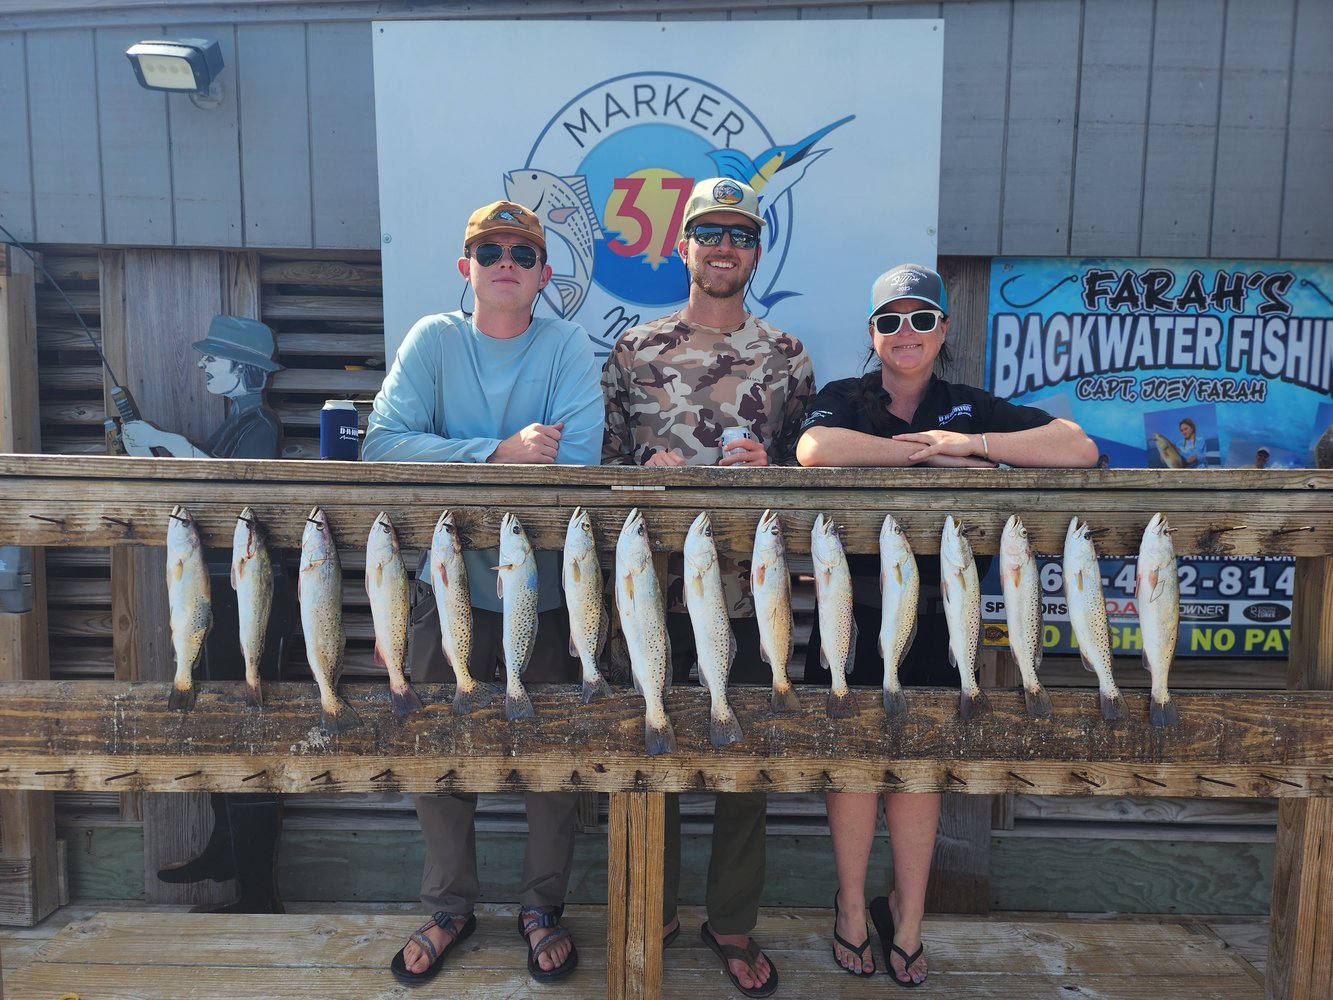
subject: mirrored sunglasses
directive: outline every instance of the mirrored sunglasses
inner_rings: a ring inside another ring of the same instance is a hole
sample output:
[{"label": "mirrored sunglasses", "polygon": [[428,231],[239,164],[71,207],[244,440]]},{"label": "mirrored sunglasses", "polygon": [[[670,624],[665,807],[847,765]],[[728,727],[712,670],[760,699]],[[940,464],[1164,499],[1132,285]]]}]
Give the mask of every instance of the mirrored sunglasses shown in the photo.
[{"label": "mirrored sunglasses", "polygon": [[905,320],[914,332],[929,333],[936,329],[944,315],[940,310],[924,309],[906,313],[883,313],[874,317],[874,328],[878,334],[889,336],[899,333]]},{"label": "mirrored sunglasses", "polygon": [[757,245],[759,236],[758,230],[751,227],[735,225],[731,226],[710,224],[701,224],[693,227],[687,235],[700,246],[711,247],[720,245],[723,235],[728,234],[734,248],[744,250],[752,249]]},{"label": "mirrored sunglasses", "polygon": [[538,263],[539,255],[537,250],[527,245],[508,245],[486,242],[465,250],[465,256],[471,256],[482,267],[491,267],[500,261],[506,250],[514,264],[525,270],[531,269]]}]

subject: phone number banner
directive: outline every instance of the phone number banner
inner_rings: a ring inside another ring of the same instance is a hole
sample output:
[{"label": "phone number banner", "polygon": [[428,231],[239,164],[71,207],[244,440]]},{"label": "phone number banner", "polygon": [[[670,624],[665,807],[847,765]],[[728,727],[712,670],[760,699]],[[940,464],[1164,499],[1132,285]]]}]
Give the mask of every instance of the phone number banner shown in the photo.
[{"label": "phone number banner", "polygon": [[[1333,468],[1333,264],[1259,261],[1122,259],[996,258],[991,269],[986,377],[988,388],[997,395],[1077,421],[1097,444],[1102,468]],[[1285,656],[1289,635],[1292,559],[1208,559],[1179,557],[1182,610],[1179,655]],[[1133,598],[1134,559],[1103,558],[1102,571],[1116,652],[1132,655],[1141,648]],[[1065,653],[1073,649],[1058,583],[1047,591],[1047,648]],[[986,596],[987,642],[1003,646],[1003,599]],[[1001,593],[994,571],[982,585],[985,595]],[[1059,572],[1058,560],[1043,565],[1043,584]]]}]

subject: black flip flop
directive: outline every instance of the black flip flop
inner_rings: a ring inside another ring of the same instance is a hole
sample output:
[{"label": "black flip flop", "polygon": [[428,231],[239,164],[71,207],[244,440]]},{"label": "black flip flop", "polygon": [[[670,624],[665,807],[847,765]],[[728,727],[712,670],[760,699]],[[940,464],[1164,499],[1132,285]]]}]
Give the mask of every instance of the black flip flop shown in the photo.
[{"label": "black flip flop", "polygon": [[838,901],[840,890],[835,893],[834,906],[835,922],[833,934],[834,942],[857,959],[857,967],[853,969],[845,966],[838,960],[837,951],[833,949],[833,958],[838,967],[849,974],[859,977],[868,977],[875,974],[873,951],[871,955],[872,969],[868,972],[864,972],[861,967],[865,960],[867,950],[871,944],[868,926],[866,940],[858,947],[842,937],[837,930],[837,922],[839,915],[839,908]]},{"label": "black flip flop", "polygon": [[724,970],[736,989],[746,997],[759,998],[771,996],[777,990],[779,978],[777,967],[769,956],[770,974],[766,982],[760,987],[749,988],[743,987],[737,976],[732,972],[729,963],[730,959],[744,962],[752,968],[762,952],[756,942],[751,938],[745,948],[723,944],[716,939],[706,921],[701,928],[701,937],[705,944],[722,959]]},{"label": "black flip flop", "polygon": [[[522,907],[518,917],[518,930],[528,947],[528,970],[531,977],[537,982],[550,982],[561,978],[573,972],[578,964],[578,949],[573,945],[571,932],[559,923],[564,911],[564,905],[550,907]],[[539,956],[560,941],[570,939],[570,952],[563,963],[549,970],[541,968],[538,960]],[[535,931],[543,928],[555,928],[554,932],[546,936],[534,947],[529,936]]]},{"label": "black flip flop", "polygon": [[[418,944],[430,958],[430,965],[422,973],[413,973],[406,968],[404,953],[406,946],[398,951],[391,962],[390,969],[395,979],[408,985],[419,985],[430,981],[438,974],[447,956],[454,947],[469,937],[476,929],[476,919],[473,913],[464,914],[439,911],[410,936],[410,941]],[[438,954],[433,943],[424,933],[432,927],[438,927],[453,934],[449,943]]]},{"label": "black flip flop", "polygon": [[905,988],[914,988],[922,984],[909,979],[905,981],[899,978],[892,967],[890,955],[896,952],[904,961],[904,972],[908,972],[912,964],[924,954],[924,943],[911,955],[894,943],[895,928],[887,898],[881,895],[870,902],[868,909],[879,936],[884,955],[888,966],[887,972],[891,980],[899,986]]}]

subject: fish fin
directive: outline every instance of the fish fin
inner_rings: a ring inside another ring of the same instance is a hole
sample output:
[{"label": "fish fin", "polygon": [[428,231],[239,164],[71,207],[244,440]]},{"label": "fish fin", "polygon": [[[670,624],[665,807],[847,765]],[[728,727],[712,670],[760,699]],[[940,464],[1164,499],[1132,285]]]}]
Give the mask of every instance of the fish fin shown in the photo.
[{"label": "fish fin", "polygon": [[883,692],[883,703],[885,711],[887,717],[892,718],[902,715],[906,715],[908,711],[907,701],[902,689],[892,690],[885,688]]},{"label": "fish fin", "polygon": [[1110,692],[1100,691],[1099,698],[1101,713],[1105,721],[1112,722],[1124,718],[1127,713],[1127,708],[1119,690],[1113,688]]},{"label": "fish fin", "polygon": [[245,695],[246,704],[253,707],[262,707],[262,694],[260,682],[257,680],[252,683],[249,681],[246,682]]},{"label": "fish fin", "polygon": [[594,240],[602,238],[603,233],[590,196],[586,176],[581,174],[562,178],[571,188],[580,202],[584,214],[590,223]]},{"label": "fish fin", "polygon": [[552,276],[550,283],[554,285],[560,296],[562,305],[562,318],[573,314],[573,306],[584,296],[584,287],[580,282],[573,278],[565,276]]},{"label": "fish fin", "polygon": [[373,662],[376,666],[387,670],[387,660],[381,648],[379,641],[377,640],[374,647],[373,654]]},{"label": "fish fin", "polygon": [[734,665],[738,649],[737,642],[733,630],[728,626],[729,651],[728,654],[728,674]]},{"label": "fish fin", "polygon": [[634,597],[634,576],[631,572],[624,575],[625,584],[624,582],[625,595],[628,601],[632,602]]},{"label": "fish fin", "polygon": [[475,683],[472,689],[467,691],[460,691],[456,688],[451,704],[451,712],[455,715],[465,715],[490,703],[494,696],[495,692],[494,688],[490,685],[482,683]]},{"label": "fish fin", "polygon": [[604,600],[602,605],[596,645],[594,652],[594,662],[600,664],[603,657],[609,640],[610,624],[610,613]]},{"label": "fish fin", "polygon": [[951,643],[947,650],[948,656],[948,661],[955,670],[959,670],[959,665]]},{"label": "fish fin", "polygon": [[1143,669],[1151,674],[1152,669],[1148,654],[1146,650],[1141,652],[1141,662]]},{"label": "fish fin", "polygon": [[750,185],[758,170],[756,164],[748,155],[741,151],[727,148],[715,150],[707,154],[718,168],[720,175],[732,177]]},{"label": "fish fin", "polygon": [[523,718],[535,717],[536,713],[526,689],[518,685],[518,695],[507,689],[505,697],[505,715],[510,722]]},{"label": "fish fin", "polygon": [[597,673],[594,677],[585,677],[582,682],[582,703],[587,704],[609,697],[611,693],[609,684],[601,674]]},{"label": "fish fin", "polygon": [[832,673],[832,666],[827,656],[825,649],[821,641],[819,662],[824,671]]},{"label": "fish fin", "polygon": [[784,689],[773,687],[770,705],[772,711],[777,714],[785,714],[801,712],[801,706],[798,698],[793,688],[789,685]]},{"label": "fish fin", "polygon": [[1027,711],[1030,717],[1047,717],[1051,715],[1053,710],[1049,695],[1039,682],[1034,690],[1024,689],[1024,697]]},{"label": "fish fin", "polygon": [[573,206],[564,206],[566,207],[554,208],[547,212],[547,218],[553,223],[557,225],[562,225],[567,221],[570,215],[574,214],[578,210]]},{"label": "fish fin", "polygon": [[961,693],[959,715],[965,721],[987,714],[991,713],[992,709],[988,698],[984,691],[979,689],[975,695],[964,688]]},{"label": "fish fin", "polygon": [[1179,723],[1178,711],[1174,702],[1169,699],[1160,703],[1154,698],[1150,704],[1150,723],[1155,726],[1173,726]]},{"label": "fish fin", "polygon": [[671,689],[673,681],[673,655],[672,644],[669,632],[664,632],[664,658],[665,656],[663,692]]},{"label": "fish fin", "polygon": [[632,687],[636,694],[642,697],[645,693],[637,674],[638,673],[631,671]]},{"label": "fish fin", "polygon": [[852,621],[851,634],[848,651],[843,665],[844,677],[850,676],[854,672],[857,645],[859,637],[859,630],[854,620]]},{"label": "fish fin", "polygon": [[335,693],[332,695],[333,706],[322,708],[321,717],[321,728],[330,735],[334,735],[361,725],[361,719],[353,709]]},{"label": "fish fin", "polygon": [[449,585],[449,579],[447,567],[442,560],[431,575],[440,582],[441,586],[446,589]]},{"label": "fish fin", "polygon": [[715,706],[710,715],[710,740],[713,746],[719,748],[739,742],[744,738],[737,718],[730,708],[726,708],[725,715]]},{"label": "fish fin", "polygon": [[677,745],[673,727],[669,719],[666,719],[664,725],[660,728],[654,727],[651,721],[645,716],[645,741],[648,754],[653,756],[676,751]]},{"label": "fish fin", "polygon": [[1080,659],[1085,670],[1095,673],[1096,669],[1092,662],[1084,652],[1080,649]]},{"label": "fish fin", "polygon": [[568,651],[570,657],[575,658],[580,657],[580,652],[577,648],[572,629],[569,636]]},{"label": "fish fin", "polygon": [[1150,603],[1159,599],[1162,595],[1166,585],[1166,577],[1155,568],[1149,573],[1150,593],[1148,599]]},{"label": "fish fin", "polygon": [[752,593],[755,588],[761,588],[766,576],[767,565],[761,562],[757,568],[753,570],[752,583]]},{"label": "fish fin", "polygon": [[827,713],[829,718],[847,718],[857,715],[857,708],[853,694],[850,689],[841,693],[830,691],[827,703]]},{"label": "fish fin", "polygon": [[238,570],[235,562],[233,562],[230,569],[230,583],[234,591],[238,586]]},{"label": "fish fin", "polygon": [[877,638],[876,642],[877,650],[881,658],[887,665],[887,658],[883,638],[883,633],[881,632]]},{"label": "fish fin", "polygon": [[197,687],[192,684],[187,688],[183,690],[177,687],[173,686],[169,695],[168,704],[170,710],[190,711],[194,707],[197,696]]},{"label": "fish fin", "polygon": [[496,586],[497,597],[503,598],[503,578],[499,571],[507,567],[494,567],[497,571]]},{"label": "fish fin", "polygon": [[390,695],[393,712],[400,719],[425,708],[410,683],[406,683],[401,690],[395,690],[391,688]]}]

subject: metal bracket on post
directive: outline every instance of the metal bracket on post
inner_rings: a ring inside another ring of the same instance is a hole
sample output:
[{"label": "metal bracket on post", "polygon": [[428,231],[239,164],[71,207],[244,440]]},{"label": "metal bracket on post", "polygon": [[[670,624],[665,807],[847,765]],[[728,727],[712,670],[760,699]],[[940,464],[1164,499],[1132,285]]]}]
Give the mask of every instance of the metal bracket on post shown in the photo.
[{"label": "metal bracket on post", "polygon": [[0,611],[16,614],[31,612],[34,606],[33,565],[33,549],[26,546],[5,545],[0,547]]}]

